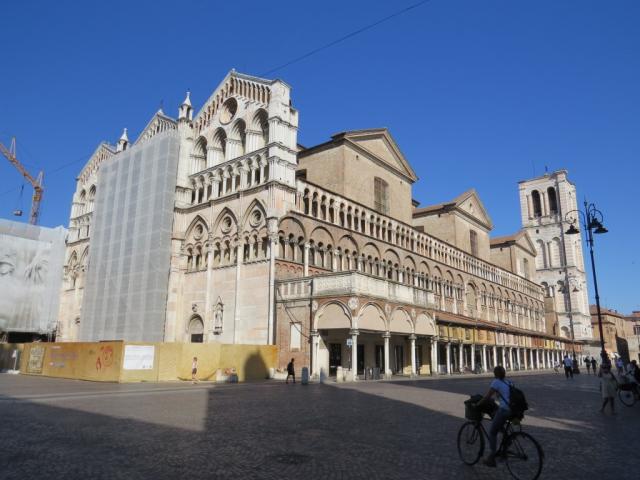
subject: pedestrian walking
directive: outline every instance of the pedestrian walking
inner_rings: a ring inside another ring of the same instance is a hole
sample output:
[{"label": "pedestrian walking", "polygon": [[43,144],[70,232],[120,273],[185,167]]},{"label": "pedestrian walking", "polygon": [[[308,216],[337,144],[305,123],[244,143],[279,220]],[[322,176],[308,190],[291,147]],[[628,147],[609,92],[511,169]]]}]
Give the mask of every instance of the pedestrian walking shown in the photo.
[{"label": "pedestrian walking", "polygon": [[573,362],[571,358],[567,355],[564,356],[563,362],[565,373],[566,379],[573,378]]},{"label": "pedestrian walking", "polygon": [[590,374],[591,366],[591,362],[589,357],[587,356],[584,360],[585,365],[587,369],[587,373]]},{"label": "pedestrian walking", "polygon": [[621,357],[618,357],[616,360],[617,373],[618,375],[622,375],[624,372],[624,363]]},{"label": "pedestrian walking", "polygon": [[198,382],[197,375],[198,363],[198,359],[197,357],[193,357],[192,365],[192,369],[191,374],[192,372],[192,380],[193,384],[199,383]]},{"label": "pedestrian walking", "polygon": [[617,391],[618,383],[615,377],[611,371],[611,365],[607,363],[603,363],[600,368],[598,375],[600,378],[600,385],[603,401],[600,412],[604,413],[605,406],[610,402],[611,409],[611,413],[615,415],[614,400]]},{"label": "pedestrian walking", "polygon": [[591,364],[593,375],[596,375],[597,362],[595,357],[592,357],[591,360]]},{"label": "pedestrian walking", "polygon": [[295,384],[296,382],[295,377],[295,373],[294,360],[292,357],[291,360],[288,364],[287,367],[287,373],[286,382],[284,382],[288,384],[289,377],[293,377],[293,383]]}]

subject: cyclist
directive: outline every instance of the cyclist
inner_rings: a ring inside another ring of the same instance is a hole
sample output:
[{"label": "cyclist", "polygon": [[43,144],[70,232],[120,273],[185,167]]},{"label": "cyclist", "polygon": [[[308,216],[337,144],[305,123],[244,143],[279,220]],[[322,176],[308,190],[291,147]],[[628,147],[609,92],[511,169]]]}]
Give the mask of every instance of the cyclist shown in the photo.
[{"label": "cyclist", "polygon": [[639,389],[640,381],[640,369],[637,364],[637,360],[632,360],[630,364],[628,364],[627,368],[627,372],[626,376],[631,383],[633,387],[633,391],[636,397],[636,398],[640,398],[640,387]]},{"label": "cyclist", "polygon": [[511,411],[509,407],[511,381],[505,379],[506,372],[503,366],[496,366],[494,369],[494,375],[495,379],[491,382],[489,390],[479,403],[493,402],[493,398],[499,399],[499,407],[493,417],[489,433],[490,452],[488,456],[484,461],[485,465],[492,467],[496,466],[495,458],[497,449],[497,436],[503,427],[505,423],[511,416]]}]

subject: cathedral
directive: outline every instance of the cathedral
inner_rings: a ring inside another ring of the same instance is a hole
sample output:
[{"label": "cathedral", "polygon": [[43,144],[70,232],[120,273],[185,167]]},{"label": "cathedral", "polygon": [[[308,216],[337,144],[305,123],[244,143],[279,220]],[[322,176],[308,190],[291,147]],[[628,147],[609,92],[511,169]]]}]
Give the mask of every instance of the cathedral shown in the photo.
[{"label": "cathedral", "polygon": [[440,204],[422,207],[411,196],[417,176],[387,128],[339,132],[320,145],[305,147],[297,143],[298,113],[291,100],[291,87],[284,82],[250,76],[231,70],[196,114],[188,93],[175,120],[159,109],[135,141],[130,141],[126,129],[116,145],[101,143],[79,174],[71,208],[57,341],[216,342],[227,344],[277,344],[281,367],[294,357],[298,367],[309,366],[312,376],[335,376],[338,380],[397,375],[427,375],[489,370],[499,363],[510,369],[548,368],[573,348],[563,321],[559,329],[554,305],[544,299],[551,285],[538,284],[536,267],[543,262],[530,231],[533,223],[512,236],[491,238],[493,222],[474,189]]}]

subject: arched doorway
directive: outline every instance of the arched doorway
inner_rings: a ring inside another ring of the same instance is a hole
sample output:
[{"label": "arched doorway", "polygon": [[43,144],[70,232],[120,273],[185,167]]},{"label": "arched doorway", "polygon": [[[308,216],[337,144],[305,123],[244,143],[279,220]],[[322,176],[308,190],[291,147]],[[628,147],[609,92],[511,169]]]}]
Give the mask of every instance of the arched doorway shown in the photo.
[{"label": "arched doorway", "polygon": [[204,337],[204,327],[203,322],[200,316],[196,315],[190,319],[188,330],[189,340],[192,343],[203,343]]}]

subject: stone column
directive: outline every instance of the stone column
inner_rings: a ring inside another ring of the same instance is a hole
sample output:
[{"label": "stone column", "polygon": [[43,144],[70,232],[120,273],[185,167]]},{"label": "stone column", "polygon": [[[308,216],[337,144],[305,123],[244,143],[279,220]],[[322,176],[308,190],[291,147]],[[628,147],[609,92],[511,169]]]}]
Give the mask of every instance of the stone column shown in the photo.
[{"label": "stone column", "polygon": [[495,344],[493,347],[493,355],[494,367],[495,367],[499,365],[497,354],[497,347]]},{"label": "stone column", "polygon": [[431,337],[431,373],[432,375],[440,373],[438,371],[438,342],[436,337]]},{"label": "stone column", "polygon": [[237,173],[235,168],[234,168],[232,173],[231,180],[231,192],[235,192],[239,187],[240,186],[236,184],[236,179]]},{"label": "stone column", "polygon": [[260,165],[260,174],[261,182],[263,183],[269,179],[265,178],[265,168],[266,164],[263,162],[261,162]]},{"label": "stone column", "polygon": [[535,369],[534,355],[533,351],[534,352],[533,348],[530,348],[529,350],[530,360],[531,370]]},{"label": "stone column", "polygon": [[501,349],[501,353],[502,365],[505,369],[506,371],[505,353],[505,349],[507,349],[503,346]]},{"label": "stone column", "polygon": [[385,332],[383,335],[384,343],[384,370],[383,374],[386,379],[391,378],[390,362],[389,353],[390,336],[391,336],[389,332]]},{"label": "stone column", "polygon": [[483,371],[487,372],[487,360],[486,355],[487,357],[486,345],[482,345],[482,365]]},{"label": "stone column", "polygon": [[225,171],[223,174],[222,183],[222,190],[220,194],[220,196],[225,195],[227,192],[227,186],[229,181],[229,177],[228,172]]},{"label": "stone column", "polygon": [[[274,317],[275,313],[275,265],[278,248],[278,240],[277,219],[269,219],[269,237],[270,241],[269,248],[269,301],[268,324],[268,335],[267,344],[275,344],[275,331],[274,327],[275,321]],[[313,353],[317,355],[317,351]]]},{"label": "stone column", "polygon": [[520,368],[521,370],[521,351],[520,347],[517,347],[516,352],[516,362],[519,370]]},{"label": "stone column", "polygon": [[473,342],[471,345],[471,367],[472,371],[475,371],[475,345]]},{"label": "stone column", "polygon": [[528,370],[529,368],[527,352],[527,351],[526,347],[523,351],[523,357],[524,362],[525,370]]},{"label": "stone column", "polygon": [[536,364],[538,369],[542,368],[541,367],[540,358],[540,350],[538,349],[536,349]]},{"label": "stone column", "polygon": [[233,337],[234,341],[234,344],[238,343],[238,327],[237,325],[239,321],[238,314],[239,298],[241,285],[241,269],[243,258],[243,250],[244,246],[241,240],[236,247],[236,274],[235,289],[234,312],[234,333]]},{"label": "stone column", "polygon": [[411,376],[415,376],[417,372],[416,363],[416,350],[415,345],[416,337],[413,333],[409,337],[410,342],[411,362]]},{"label": "stone column", "polygon": [[311,376],[315,378],[320,378],[320,373],[318,370],[318,362],[319,340],[319,335],[318,331],[314,330],[310,332],[311,340]]},{"label": "stone column", "polygon": [[458,346],[459,350],[459,356],[458,354],[459,360],[458,369],[460,373],[464,373],[464,344],[460,342]]},{"label": "stone column", "polygon": [[305,277],[309,275],[309,253],[310,247],[308,243],[305,243],[304,248],[304,257],[303,261],[304,263],[304,269],[303,273]]},{"label": "stone column", "polygon": [[357,367],[358,363],[357,348],[358,330],[352,330],[350,331],[352,342],[352,350],[351,352],[352,360],[351,364],[352,368],[352,380],[357,382]]},{"label": "stone column", "polygon": [[544,354],[545,366],[546,368],[550,368],[549,350],[544,350]]},{"label": "stone column", "polygon": [[446,348],[446,363],[447,361],[446,367],[446,371],[447,375],[451,375],[451,343],[447,341]]}]

